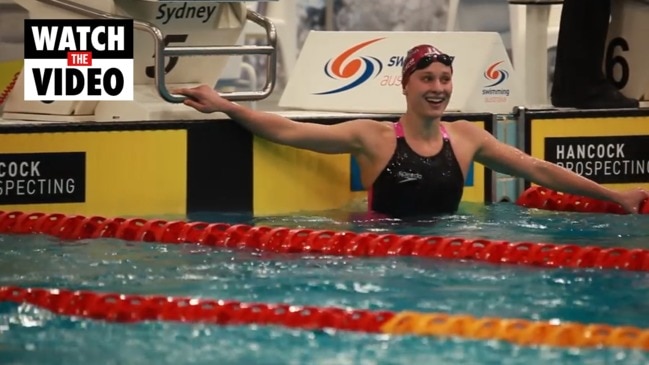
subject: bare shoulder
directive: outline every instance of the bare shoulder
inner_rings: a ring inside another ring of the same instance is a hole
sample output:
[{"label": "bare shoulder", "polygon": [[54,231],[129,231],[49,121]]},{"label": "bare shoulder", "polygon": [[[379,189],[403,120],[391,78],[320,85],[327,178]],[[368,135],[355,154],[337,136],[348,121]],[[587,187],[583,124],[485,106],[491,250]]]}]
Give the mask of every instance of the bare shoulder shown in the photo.
[{"label": "bare shoulder", "polygon": [[348,123],[352,124],[360,126],[358,127],[374,128],[378,129],[383,128],[387,128],[391,126],[393,122],[379,121],[371,119],[354,119],[346,122],[344,123]]},{"label": "bare shoulder", "polygon": [[465,120],[459,120],[452,122],[442,122],[443,124],[451,133],[459,135],[462,137],[466,137],[477,136],[482,134],[486,131],[474,122],[472,122]]},{"label": "bare shoulder", "polygon": [[445,122],[444,124],[449,132],[452,136],[454,135],[464,140],[471,141],[479,145],[483,144],[488,140],[493,139],[493,135],[486,130],[477,123],[465,120],[460,120],[452,122]]},{"label": "bare shoulder", "polygon": [[390,141],[396,141],[395,136],[394,123],[389,121],[381,121],[370,119],[356,119],[340,124],[347,124],[349,127],[348,132],[356,138],[362,147],[359,149],[367,156],[373,158],[385,148],[392,150],[394,146],[390,146]]},{"label": "bare shoulder", "polygon": [[388,121],[379,121],[371,119],[354,119],[343,123],[348,125],[348,127],[365,135],[380,135],[386,133],[393,133],[393,123]]},{"label": "bare shoulder", "polygon": [[451,136],[451,140],[455,141],[454,145],[467,151],[472,154],[484,147],[484,146],[492,143],[497,140],[487,131],[477,123],[464,120],[444,123]]}]

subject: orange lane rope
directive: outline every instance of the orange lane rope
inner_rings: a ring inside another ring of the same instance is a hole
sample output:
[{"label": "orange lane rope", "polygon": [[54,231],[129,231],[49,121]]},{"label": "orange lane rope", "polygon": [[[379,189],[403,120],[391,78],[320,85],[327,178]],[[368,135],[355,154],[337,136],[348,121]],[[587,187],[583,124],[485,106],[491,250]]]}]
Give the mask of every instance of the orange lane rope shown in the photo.
[{"label": "orange lane rope", "polygon": [[272,325],[309,330],[320,329],[333,329],[358,332],[446,337],[456,337],[479,340],[501,340],[524,346],[542,345],[560,347],[593,347],[602,346],[649,350],[649,330],[628,326],[615,326],[554,321],[545,322],[520,319],[490,318],[478,318],[468,315],[457,315],[434,313],[375,311],[332,307],[298,306],[286,304],[253,303],[184,297],[146,296],[61,289],[8,287],[0,287],[0,301],[34,305],[48,310],[56,314],[116,322],[129,323],[145,321],[171,321],[189,323],[202,323],[218,325]]},{"label": "orange lane rope", "polygon": [[242,248],[284,253],[303,253],[365,257],[412,256],[427,258],[476,260],[491,263],[504,263],[547,267],[594,268],[640,271],[649,271],[649,250],[525,242],[512,242],[450,237],[342,232],[324,230],[277,228],[239,224],[151,220],[139,218],[107,218],[96,216],[87,217],[76,215],[14,212],[0,212],[0,233],[23,234],[45,234],[68,240],[106,237],[132,241],[167,243],[187,243],[230,248]]}]

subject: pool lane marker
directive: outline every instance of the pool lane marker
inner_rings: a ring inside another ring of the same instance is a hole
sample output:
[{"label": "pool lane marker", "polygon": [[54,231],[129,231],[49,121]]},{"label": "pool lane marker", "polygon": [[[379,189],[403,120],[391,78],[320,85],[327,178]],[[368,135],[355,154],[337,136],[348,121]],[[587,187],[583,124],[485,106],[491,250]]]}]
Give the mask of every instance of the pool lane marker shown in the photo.
[{"label": "pool lane marker", "polygon": [[30,288],[6,286],[0,288],[0,301],[34,305],[60,315],[123,323],[135,323],[145,321],[163,321],[220,325],[253,325],[278,326],[308,330],[337,330],[380,334],[430,336],[447,338],[451,337],[475,340],[499,340],[522,346],[542,346],[584,348],[601,347],[613,347],[649,351],[649,330],[630,326],[613,326],[602,324],[585,324],[555,320],[547,321],[532,321],[523,319],[491,318],[479,318],[468,315],[458,315],[442,313],[425,313],[410,311],[397,312],[310,306],[299,306],[287,304],[252,303],[224,300],[185,297],[153,296],[85,291],[75,291],[64,289]]},{"label": "pool lane marker", "polygon": [[610,248],[593,246],[526,242],[517,242],[451,237],[361,233],[328,230],[296,229],[238,224],[174,221],[156,219],[88,217],[77,215],[14,212],[0,212],[0,234],[46,234],[65,240],[74,240],[104,238],[113,238],[129,241],[152,242],[167,244],[196,244],[215,247],[256,250],[283,253],[294,253],[362,257],[408,256],[449,260],[471,260],[499,264],[510,264],[558,268],[592,268],[634,271],[649,271],[649,250],[614,247]]}]

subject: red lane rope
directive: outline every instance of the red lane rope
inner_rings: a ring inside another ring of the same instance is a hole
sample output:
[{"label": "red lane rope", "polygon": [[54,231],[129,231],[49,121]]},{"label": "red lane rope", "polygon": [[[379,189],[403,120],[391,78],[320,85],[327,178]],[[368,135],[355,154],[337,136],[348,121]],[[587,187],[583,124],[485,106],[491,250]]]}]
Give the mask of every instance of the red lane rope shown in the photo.
[{"label": "red lane rope", "polygon": [[309,330],[332,329],[357,332],[468,338],[479,340],[495,339],[522,345],[544,345],[566,347],[587,347],[606,346],[649,350],[649,330],[630,326],[617,327],[601,324],[584,324],[572,322],[548,322],[501,318],[478,318],[468,315],[454,315],[443,313],[434,313],[375,311],[332,307],[300,306],[285,304],[252,303],[183,297],[147,296],[54,289],[10,287],[0,287],[0,302],[5,301],[21,304],[28,303],[48,310],[56,314],[114,322],[129,323],[145,321],[170,321],[188,323],[202,323],[218,325],[272,325]]},{"label": "red lane rope", "polygon": [[483,239],[473,239],[450,237],[342,232],[324,230],[277,228],[239,224],[151,220],[139,218],[107,218],[96,216],[86,217],[78,215],[35,213],[13,212],[0,212],[0,233],[21,234],[46,234],[66,240],[75,240],[104,237],[132,241],[167,243],[188,243],[229,248],[242,248],[283,253],[305,253],[362,257],[413,256],[429,258],[474,260],[492,263],[502,263],[549,267],[591,268],[614,269],[634,271],[649,271],[649,250],[545,243],[495,241]]},{"label": "red lane rope", "polygon": [[197,322],[222,325],[244,325],[248,324],[277,325],[305,329],[320,329],[325,328],[378,333],[381,325],[394,316],[392,312],[306,306],[297,306],[286,304],[246,303],[235,301],[204,299],[185,297],[151,296],[132,295],[113,293],[97,293],[89,291],[75,291],[63,289],[24,288],[12,286],[0,288],[0,302],[5,301],[21,304],[28,303],[48,310],[56,314],[116,322],[128,323],[144,321],[164,321]]},{"label": "red lane rope", "polygon": [[0,94],[0,105],[2,105],[8,97],[17,82],[20,72],[16,72],[9,83]]},{"label": "red lane rope", "polygon": [[[527,189],[518,199],[516,203],[521,206],[546,210],[570,212],[599,213],[622,214],[628,214],[619,204],[571,194],[562,193],[546,188],[538,186],[534,186]],[[638,210],[640,214],[649,214],[649,201],[645,200],[640,206]]]}]

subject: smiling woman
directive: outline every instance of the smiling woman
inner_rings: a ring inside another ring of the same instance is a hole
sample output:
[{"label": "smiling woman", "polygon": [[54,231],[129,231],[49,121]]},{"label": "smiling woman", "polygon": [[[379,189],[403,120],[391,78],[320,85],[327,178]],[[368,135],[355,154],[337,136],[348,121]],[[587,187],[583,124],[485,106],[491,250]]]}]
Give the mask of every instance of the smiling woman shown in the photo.
[{"label": "smiling woman", "polygon": [[454,57],[429,44],[420,44],[408,50],[402,68],[402,93],[405,97],[407,108],[396,123],[360,118],[332,125],[296,122],[284,116],[253,110],[227,100],[207,84],[192,88],[178,88],[173,92],[186,96],[184,104],[204,113],[222,112],[257,136],[275,143],[326,154],[351,154],[358,163],[362,185],[369,190],[368,207],[373,212],[395,217],[453,214],[457,210],[463,194],[465,180],[472,163],[477,162],[495,171],[521,178],[554,190],[618,203],[628,212],[637,213],[641,202],[649,196],[644,190],[615,191],[598,184],[557,165],[531,156],[510,145],[503,143],[484,130],[467,121],[441,122],[453,92]]}]

